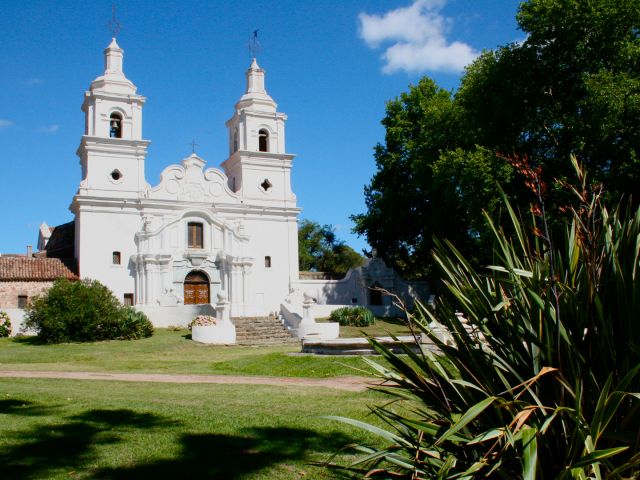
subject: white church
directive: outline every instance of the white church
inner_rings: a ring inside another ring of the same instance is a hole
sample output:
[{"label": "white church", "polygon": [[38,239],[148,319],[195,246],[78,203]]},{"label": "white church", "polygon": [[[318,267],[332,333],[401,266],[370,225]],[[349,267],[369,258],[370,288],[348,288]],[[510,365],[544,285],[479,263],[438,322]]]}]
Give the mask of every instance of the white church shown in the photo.
[{"label": "white church", "polygon": [[405,283],[378,258],[369,259],[363,267],[350,271],[344,279],[333,280],[320,277],[301,280],[298,267],[298,245],[297,222],[300,211],[291,184],[291,172],[294,156],[286,151],[285,123],[288,117],[277,110],[277,105],[265,90],[265,74],[254,58],[246,74],[246,90],[235,105],[231,118],[227,122],[229,153],[219,168],[207,168],[205,161],[194,153],[177,164],[164,168],[159,185],[151,186],[145,178],[145,161],[150,141],[143,138],[142,121],[145,99],[123,72],[123,52],[114,38],[104,52],[105,72],[96,78],[85,93],[82,108],[85,118],[85,129],[77,152],[81,166],[81,181],[70,207],[75,221],[57,228],[41,227],[38,248],[52,257],[74,256],[78,277],[96,279],[108,286],[121,301],[147,313],[156,326],[184,325],[200,312],[212,311],[218,301],[228,304],[230,317],[259,317],[273,312],[283,317],[295,330],[302,316],[303,294],[314,299],[317,315],[327,314],[338,305],[369,305],[378,313],[390,312],[392,301],[370,287],[382,287],[408,298],[424,295],[427,286]]}]

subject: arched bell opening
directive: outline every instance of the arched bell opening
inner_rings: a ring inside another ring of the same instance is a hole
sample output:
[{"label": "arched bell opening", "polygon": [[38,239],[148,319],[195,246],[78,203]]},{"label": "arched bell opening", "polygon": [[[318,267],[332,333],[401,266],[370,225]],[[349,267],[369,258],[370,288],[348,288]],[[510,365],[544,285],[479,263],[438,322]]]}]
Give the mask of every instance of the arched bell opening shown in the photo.
[{"label": "arched bell opening", "polygon": [[210,304],[210,280],[206,273],[198,270],[195,270],[186,275],[184,282],[184,305]]},{"label": "arched bell opening", "polygon": [[259,151],[262,152],[268,152],[269,150],[269,132],[265,129],[261,129],[258,134],[259,140]]},{"label": "arched bell opening", "polygon": [[122,138],[122,117],[119,113],[113,112],[110,116],[110,120],[109,122],[110,128],[109,130],[110,138]]}]

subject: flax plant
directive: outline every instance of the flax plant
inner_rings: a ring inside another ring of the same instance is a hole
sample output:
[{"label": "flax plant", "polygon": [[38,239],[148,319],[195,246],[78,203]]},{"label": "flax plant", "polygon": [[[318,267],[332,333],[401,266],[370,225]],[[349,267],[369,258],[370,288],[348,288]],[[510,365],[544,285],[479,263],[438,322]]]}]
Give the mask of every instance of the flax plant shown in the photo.
[{"label": "flax plant", "polygon": [[[493,265],[477,270],[449,242],[436,242],[434,256],[449,294],[441,297],[433,310],[420,306],[408,321],[438,349],[417,354],[407,347],[404,355],[394,354],[374,339],[368,340],[393,367],[386,368],[368,359],[384,382],[376,388],[389,394],[390,402],[372,408],[372,413],[384,421],[386,428],[340,417],[330,417],[362,428],[388,441],[386,449],[357,444],[359,458],[347,468],[369,478],[438,479],[627,479],[640,477],[640,213],[625,204],[609,209],[603,205],[601,189],[591,186],[581,166],[572,158],[577,177],[576,185],[562,184],[575,196],[574,206],[567,206],[568,217],[563,242],[552,242],[547,225],[539,174],[523,159],[513,164],[526,178],[539,201],[532,208],[530,229],[504,198],[511,226],[508,235],[487,216],[495,237]],[[440,333],[445,328],[450,339],[445,342]]]}]

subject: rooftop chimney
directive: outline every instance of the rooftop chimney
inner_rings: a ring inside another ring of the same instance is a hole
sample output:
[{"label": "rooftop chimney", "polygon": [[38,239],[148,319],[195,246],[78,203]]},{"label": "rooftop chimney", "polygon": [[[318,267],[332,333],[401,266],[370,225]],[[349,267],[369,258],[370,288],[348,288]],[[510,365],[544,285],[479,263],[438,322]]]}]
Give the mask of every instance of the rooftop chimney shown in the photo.
[{"label": "rooftop chimney", "polygon": [[30,257],[34,256],[33,255],[32,252],[32,245],[27,245],[27,255],[25,256]]}]

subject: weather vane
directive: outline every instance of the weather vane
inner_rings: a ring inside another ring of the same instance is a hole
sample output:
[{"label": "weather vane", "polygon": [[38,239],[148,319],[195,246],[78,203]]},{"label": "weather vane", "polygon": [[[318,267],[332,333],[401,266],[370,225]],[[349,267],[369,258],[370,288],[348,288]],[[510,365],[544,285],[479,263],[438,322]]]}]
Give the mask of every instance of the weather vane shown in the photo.
[{"label": "weather vane", "polygon": [[193,141],[188,144],[191,145],[192,149],[192,154],[195,154],[196,150],[196,146],[198,146],[198,145],[195,141],[195,139],[193,139],[191,140]]},{"label": "weather vane", "polygon": [[258,52],[261,51],[261,46],[258,40],[258,36],[259,30],[258,29],[254,30],[250,37],[249,43],[248,44],[248,48],[252,58],[256,57]]},{"label": "weather vane", "polygon": [[118,20],[117,21],[116,12],[116,6],[114,3],[112,6],[112,17],[110,21],[108,23],[108,27],[111,31],[112,32],[112,36],[115,38],[121,30],[122,26]]}]

